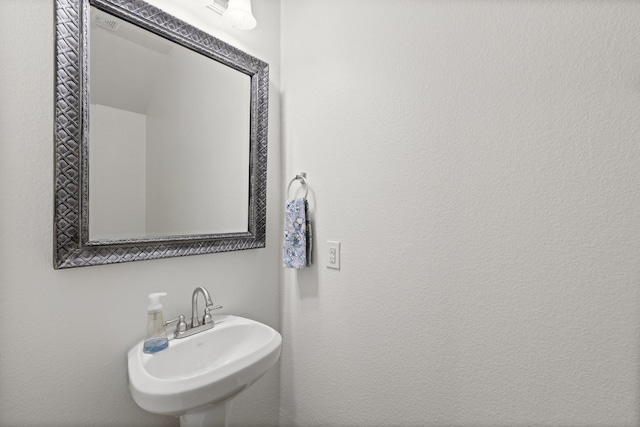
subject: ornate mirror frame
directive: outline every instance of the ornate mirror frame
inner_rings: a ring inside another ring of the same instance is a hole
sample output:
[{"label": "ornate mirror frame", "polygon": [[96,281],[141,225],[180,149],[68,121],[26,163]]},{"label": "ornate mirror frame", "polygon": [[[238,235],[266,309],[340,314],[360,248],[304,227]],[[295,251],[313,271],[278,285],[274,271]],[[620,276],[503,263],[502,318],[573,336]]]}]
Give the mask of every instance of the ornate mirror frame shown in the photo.
[{"label": "ornate mirror frame", "polygon": [[[239,250],[265,247],[266,212],[267,135],[269,67],[266,63],[140,0],[55,0],[55,70],[54,229],[54,268],[58,269]],[[249,186],[249,200],[248,231],[220,234],[193,235],[101,241],[89,241],[88,182],[88,128],[88,26],[90,5],[150,31],[248,75],[251,80]]]}]

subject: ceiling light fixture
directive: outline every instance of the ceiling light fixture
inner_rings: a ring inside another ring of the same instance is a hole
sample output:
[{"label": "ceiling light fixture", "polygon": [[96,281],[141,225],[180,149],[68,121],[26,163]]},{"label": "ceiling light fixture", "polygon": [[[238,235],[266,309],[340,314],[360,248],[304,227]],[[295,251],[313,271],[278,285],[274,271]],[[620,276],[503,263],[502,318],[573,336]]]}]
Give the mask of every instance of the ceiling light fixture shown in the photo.
[{"label": "ceiling light fixture", "polygon": [[210,9],[223,16],[234,28],[242,30],[250,30],[256,27],[257,23],[256,18],[252,15],[251,0],[213,0],[207,7]]}]

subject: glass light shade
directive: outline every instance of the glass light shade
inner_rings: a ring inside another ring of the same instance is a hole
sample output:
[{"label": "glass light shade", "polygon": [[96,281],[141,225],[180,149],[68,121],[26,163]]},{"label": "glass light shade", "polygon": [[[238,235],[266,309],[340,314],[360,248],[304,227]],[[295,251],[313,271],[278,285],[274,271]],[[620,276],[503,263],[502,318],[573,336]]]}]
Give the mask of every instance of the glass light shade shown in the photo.
[{"label": "glass light shade", "polygon": [[257,24],[257,22],[252,13],[250,0],[229,0],[229,6],[223,14],[223,17],[229,21],[234,28],[245,30],[249,30],[255,28]]}]

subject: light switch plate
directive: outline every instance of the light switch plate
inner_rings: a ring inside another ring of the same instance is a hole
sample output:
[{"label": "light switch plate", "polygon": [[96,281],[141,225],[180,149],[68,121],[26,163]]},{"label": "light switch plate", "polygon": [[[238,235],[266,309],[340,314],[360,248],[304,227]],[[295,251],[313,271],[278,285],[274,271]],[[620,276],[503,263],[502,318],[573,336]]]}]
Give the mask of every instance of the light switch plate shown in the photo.
[{"label": "light switch plate", "polygon": [[327,263],[325,267],[335,269],[340,269],[340,241],[327,241]]}]

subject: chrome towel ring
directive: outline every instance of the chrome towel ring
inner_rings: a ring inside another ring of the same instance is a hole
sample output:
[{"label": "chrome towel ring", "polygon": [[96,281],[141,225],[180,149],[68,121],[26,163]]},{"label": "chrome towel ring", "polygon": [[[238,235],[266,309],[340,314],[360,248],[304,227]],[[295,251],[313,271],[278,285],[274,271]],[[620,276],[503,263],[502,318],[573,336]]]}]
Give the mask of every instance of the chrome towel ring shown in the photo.
[{"label": "chrome towel ring", "polygon": [[295,181],[300,181],[300,182],[303,187],[305,192],[304,197],[304,199],[306,199],[308,194],[308,186],[306,178],[306,172],[301,172],[301,173],[297,175],[290,181],[288,186],[287,189],[287,197],[289,197],[291,186]]}]

